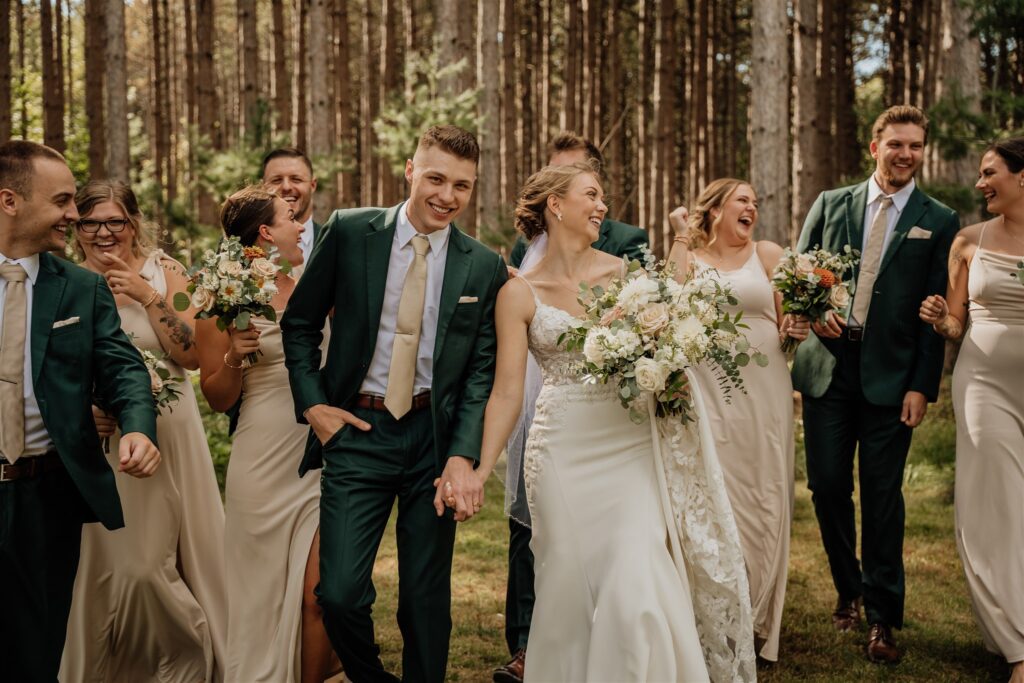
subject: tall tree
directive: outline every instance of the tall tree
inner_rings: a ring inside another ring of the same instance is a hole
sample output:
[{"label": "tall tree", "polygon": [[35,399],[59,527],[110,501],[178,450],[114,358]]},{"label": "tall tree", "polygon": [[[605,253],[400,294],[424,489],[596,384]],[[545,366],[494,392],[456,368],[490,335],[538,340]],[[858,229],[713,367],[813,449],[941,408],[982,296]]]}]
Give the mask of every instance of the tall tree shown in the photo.
[{"label": "tall tree", "polygon": [[350,30],[347,0],[334,0],[333,13],[333,24],[335,51],[334,53],[335,65],[334,71],[335,83],[334,91],[337,104],[337,120],[338,140],[342,151],[346,156],[346,170],[341,173],[338,182],[338,203],[342,206],[352,206],[359,200],[355,192],[355,174],[349,169],[356,157],[357,146],[354,134],[352,111],[353,87],[350,66]]},{"label": "tall tree", "polygon": [[[204,137],[209,145],[216,150],[223,149],[224,143],[223,133],[217,114],[219,109],[214,60],[214,23],[215,13],[214,0],[196,0],[195,8],[196,28],[196,78],[197,126],[199,134]],[[216,204],[208,191],[200,190],[198,194],[199,220],[201,224],[212,225],[216,223]]]},{"label": "tall tree", "polygon": [[254,134],[258,115],[259,83],[259,37],[257,29],[257,0],[236,0],[238,24],[238,51],[241,55],[240,84],[240,111],[241,119],[239,127],[241,136],[248,136],[251,144],[255,143]]},{"label": "tall tree", "polygon": [[152,95],[150,99],[152,120],[152,131],[150,137],[152,158],[154,163],[154,178],[161,194],[165,186],[164,174],[166,157],[169,152],[169,123],[166,117],[166,106],[165,94],[168,75],[168,66],[165,61],[164,42],[167,38],[166,25],[166,17],[160,15],[161,4],[156,0],[151,0],[150,5],[151,10],[152,60]]},{"label": "tall tree", "polygon": [[833,35],[830,39],[835,48],[835,86],[833,90],[834,99],[832,109],[835,115],[835,137],[831,148],[835,150],[836,172],[837,179],[848,179],[860,173],[861,146],[858,141],[856,111],[856,91],[853,49],[853,17],[849,3],[839,3],[836,9],[837,15],[833,25]]},{"label": "tall tree", "polygon": [[122,0],[106,0],[106,119],[108,148],[107,161],[107,169],[109,178],[129,182],[129,161],[127,78],[125,30],[125,6]]},{"label": "tall tree", "polygon": [[[981,62],[980,45],[976,35],[972,35],[970,3],[963,0],[942,0],[942,55],[939,80],[938,99],[975,115],[980,115],[981,86],[977,67]],[[958,158],[948,158],[939,169],[940,177],[949,182],[963,186],[971,186],[977,171],[977,159],[968,145],[967,149],[959,150]],[[965,131],[956,137],[967,137]]]},{"label": "tall tree", "polygon": [[104,122],[104,73],[106,68],[105,51],[106,34],[104,9],[102,0],[86,0],[85,5],[84,61],[85,67],[85,107],[89,136],[88,148],[89,170],[90,176],[96,178],[106,178],[106,132]]},{"label": "tall tree", "polygon": [[514,203],[521,178],[518,164],[519,148],[517,143],[518,107],[516,68],[516,56],[514,35],[517,29],[515,0],[503,0],[502,7],[502,108],[503,112],[502,129],[502,154],[504,187],[503,201],[506,205]]},{"label": "tall tree", "polygon": [[479,137],[481,148],[478,188],[479,225],[496,229],[498,220],[498,212],[501,201],[499,119],[500,96],[499,91],[500,84],[498,46],[499,6],[497,2],[485,2],[478,5],[479,20],[478,29],[479,53],[477,79],[481,87],[479,110],[482,120]]},{"label": "tall tree", "polygon": [[[388,98],[397,95],[399,90],[399,66],[398,61],[399,49],[398,45],[400,18],[396,0],[383,0],[381,4],[382,8],[381,28],[382,42],[382,52],[380,86],[380,100],[385,103]],[[389,164],[381,164],[381,188],[382,204],[389,205],[400,200],[397,179]]]},{"label": "tall tree", "polygon": [[22,0],[15,0],[16,15],[16,30],[18,37],[18,88],[20,95],[20,129],[19,134],[22,139],[28,139],[28,119],[27,98],[25,94],[26,68],[26,60],[24,6]]},{"label": "tall tree", "polygon": [[361,127],[360,156],[361,167],[360,178],[361,201],[363,205],[375,205],[378,201],[380,163],[374,152],[376,137],[371,124],[378,116],[380,104],[379,73],[379,41],[378,20],[373,0],[364,0],[363,9],[363,48],[360,117],[363,123]]},{"label": "tall tree", "polygon": [[294,55],[294,71],[295,79],[293,91],[293,118],[295,127],[294,144],[301,149],[307,147],[309,142],[308,127],[309,96],[308,89],[308,70],[309,60],[307,54],[309,50],[308,27],[308,0],[296,0],[294,15],[297,25],[296,35],[297,43]]},{"label": "tall tree", "polygon": [[274,89],[275,131],[291,133],[291,110],[292,102],[291,81],[287,69],[287,42],[285,27],[284,0],[272,0],[272,36],[274,63]]},{"label": "tall tree", "polygon": [[906,46],[904,0],[891,0],[887,9],[887,32],[889,56],[888,63],[888,70],[887,105],[897,104],[903,100],[906,83],[906,61],[905,44]]},{"label": "tall tree", "polygon": [[42,87],[44,120],[44,144],[60,151],[65,150],[63,104],[61,100],[61,74],[58,69],[54,40],[54,20],[51,0],[40,0],[40,10],[39,14],[42,60]]},{"label": "tall tree", "polygon": [[309,50],[310,68],[308,85],[310,108],[309,120],[310,124],[309,151],[314,156],[326,155],[332,143],[333,123],[330,119],[330,110],[328,102],[331,88],[328,78],[327,60],[329,52],[324,48],[328,45],[327,36],[327,16],[325,0],[309,0],[308,8],[309,32],[309,42],[315,49]]},{"label": "tall tree", "polygon": [[753,3],[752,24],[752,41],[750,133],[751,180],[759,193],[762,234],[765,238],[781,244],[789,243],[790,209],[788,159],[788,109],[789,57],[787,27],[788,20],[785,0],[764,0]]},{"label": "tall tree", "polygon": [[827,82],[819,79],[817,64],[820,44],[827,42],[819,39],[818,22],[818,0],[795,0],[794,5],[793,46],[794,72],[793,105],[793,156],[792,161],[793,217],[790,233],[793,242],[798,235],[802,219],[808,212],[820,189],[823,167],[821,155],[824,151],[816,134],[819,127],[817,102],[819,90],[827,90]]},{"label": "tall tree", "polygon": [[11,58],[11,51],[10,0],[0,0],[0,140],[6,140],[10,138],[12,133],[11,98],[11,83],[12,79]]}]

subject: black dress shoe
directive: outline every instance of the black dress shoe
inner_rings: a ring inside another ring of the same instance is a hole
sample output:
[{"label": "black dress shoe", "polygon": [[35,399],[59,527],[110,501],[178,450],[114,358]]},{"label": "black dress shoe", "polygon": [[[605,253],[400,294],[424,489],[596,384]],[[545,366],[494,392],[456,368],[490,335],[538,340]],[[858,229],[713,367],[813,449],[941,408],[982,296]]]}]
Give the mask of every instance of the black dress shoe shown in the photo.
[{"label": "black dress shoe", "polygon": [[494,683],[523,683],[523,678],[525,666],[526,648],[521,648],[514,653],[511,660],[504,665],[495,669],[492,675],[492,679]]},{"label": "black dress shoe", "polygon": [[896,646],[891,627],[884,624],[877,623],[870,626],[867,648],[867,655],[870,661],[877,663],[896,664],[900,658],[900,653]]},{"label": "black dress shoe", "polygon": [[860,613],[861,599],[859,597],[852,600],[844,600],[840,597],[837,601],[837,605],[832,615],[832,623],[835,629],[842,632],[851,630],[859,626],[861,619]]}]

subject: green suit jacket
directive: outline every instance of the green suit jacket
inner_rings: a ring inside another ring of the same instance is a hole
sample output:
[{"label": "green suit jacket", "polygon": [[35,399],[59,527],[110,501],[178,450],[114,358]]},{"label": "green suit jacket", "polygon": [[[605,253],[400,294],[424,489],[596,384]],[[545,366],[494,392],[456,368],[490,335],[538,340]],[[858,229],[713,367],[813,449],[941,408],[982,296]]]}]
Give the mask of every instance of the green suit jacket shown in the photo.
[{"label": "green suit jacket", "polygon": [[43,252],[40,256],[40,270],[33,292],[31,347],[33,386],[45,426],[65,467],[90,509],[83,521],[100,521],[109,529],[119,528],[124,524],[113,473],[101,448],[91,409],[96,397],[117,414],[121,433],[142,432],[156,444],[156,414],[149,375],[139,353],[122,330],[114,299],[105,281],[96,274]]},{"label": "green suit jacket", "polygon": [[[601,224],[598,238],[591,246],[596,249],[618,257],[626,256],[637,261],[642,258],[641,250],[649,244],[647,233],[640,228],[606,218]],[[519,269],[528,246],[528,242],[521,234],[512,249],[509,258],[510,265]]]},{"label": "green suit jacket", "polygon": [[[944,341],[917,316],[921,301],[929,295],[945,293],[947,281],[947,258],[952,241],[959,228],[959,218],[951,209],[915,188],[903,210],[882,258],[861,347],[861,379],[863,395],[871,403],[883,406],[900,406],[907,391],[918,391],[934,402],[937,397],[944,355]],[[797,247],[800,252],[818,246],[833,252],[841,252],[845,244],[861,250],[868,189],[868,181],[857,185],[824,192],[817,198],[806,219]],[[793,388],[813,398],[821,397],[830,386],[837,356],[844,349],[841,340],[822,339],[813,335],[798,347],[793,367]],[[920,237],[908,238],[908,234],[916,226]],[[856,281],[856,270],[851,279]]]},{"label": "green suit jacket", "polygon": [[[306,422],[303,413],[317,403],[346,408],[355,397],[368,371],[377,339],[392,244],[400,205],[389,208],[363,208],[336,211],[324,225],[309,262],[292,295],[281,323],[286,361],[298,422]],[[433,365],[431,400],[435,451],[439,473],[450,456],[459,455],[479,461],[484,409],[493,383],[496,352],[494,313],[497,292],[507,279],[507,268],[497,254],[452,226],[440,299]],[[311,431],[299,474],[322,465],[322,445]],[[320,368],[322,331],[326,317],[334,307],[334,318],[325,367]]]}]

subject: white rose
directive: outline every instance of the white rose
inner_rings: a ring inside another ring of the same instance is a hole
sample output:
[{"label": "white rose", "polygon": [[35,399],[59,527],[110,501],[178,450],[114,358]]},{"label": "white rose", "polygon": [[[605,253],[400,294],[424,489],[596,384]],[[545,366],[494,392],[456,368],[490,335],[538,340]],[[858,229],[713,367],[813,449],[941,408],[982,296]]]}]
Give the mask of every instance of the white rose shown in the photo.
[{"label": "white rose", "polygon": [[837,309],[845,309],[850,303],[851,299],[848,288],[845,284],[839,283],[830,290],[829,303]]},{"label": "white rose", "polygon": [[813,272],[816,266],[813,258],[808,254],[800,254],[796,256],[795,272],[800,275],[807,275]]},{"label": "white rose", "polygon": [[588,332],[584,342],[583,353],[587,361],[598,366],[603,366],[606,356],[603,341],[604,333],[600,328],[592,328]]},{"label": "white rose", "polygon": [[644,357],[637,360],[634,368],[636,381],[639,388],[646,391],[657,392],[663,391],[669,370],[653,359]]},{"label": "white rose", "polygon": [[638,352],[642,345],[642,341],[636,333],[626,328],[622,328],[617,331],[610,333],[606,341],[608,347],[617,358],[626,358]]},{"label": "white rose", "polygon": [[636,316],[636,322],[642,333],[653,336],[669,324],[669,310],[667,305],[661,302],[657,302],[647,306],[640,310]]},{"label": "white rose", "polygon": [[276,274],[277,268],[271,261],[265,258],[255,258],[250,265],[250,269],[253,275],[259,278],[271,278]]},{"label": "white rose", "polygon": [[199,286],[191,296],[191,306],[202,311],[210,311],[215,304],[216,298],[212,291]]},{"label": "white rose", "polygon": [[231,276],[236,276],[242,273],[243,268],[241,262],[230,260],[220,260],[218,267],[220,273]]},{"label": "white rose", "polygon": [[657,299],[659,290],[657,282],[650,280],[645,274],[632,279],[625,284],[619,294],[618,305],[628,314],[634,314],[644,305]]}]

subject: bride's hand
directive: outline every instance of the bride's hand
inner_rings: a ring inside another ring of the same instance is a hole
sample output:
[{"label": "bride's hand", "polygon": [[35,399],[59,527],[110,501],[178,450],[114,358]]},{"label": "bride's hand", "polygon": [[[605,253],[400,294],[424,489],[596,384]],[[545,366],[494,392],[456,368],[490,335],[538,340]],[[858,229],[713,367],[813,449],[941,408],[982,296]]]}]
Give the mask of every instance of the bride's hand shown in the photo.
[{"label": "bride's hand", "polygon": [[807,318],[803,316],[793,315],[786,315],[783,319],[783,323],[780,331],[785,336],[801,341],[806,340],[810,333],[810,324]]}]

